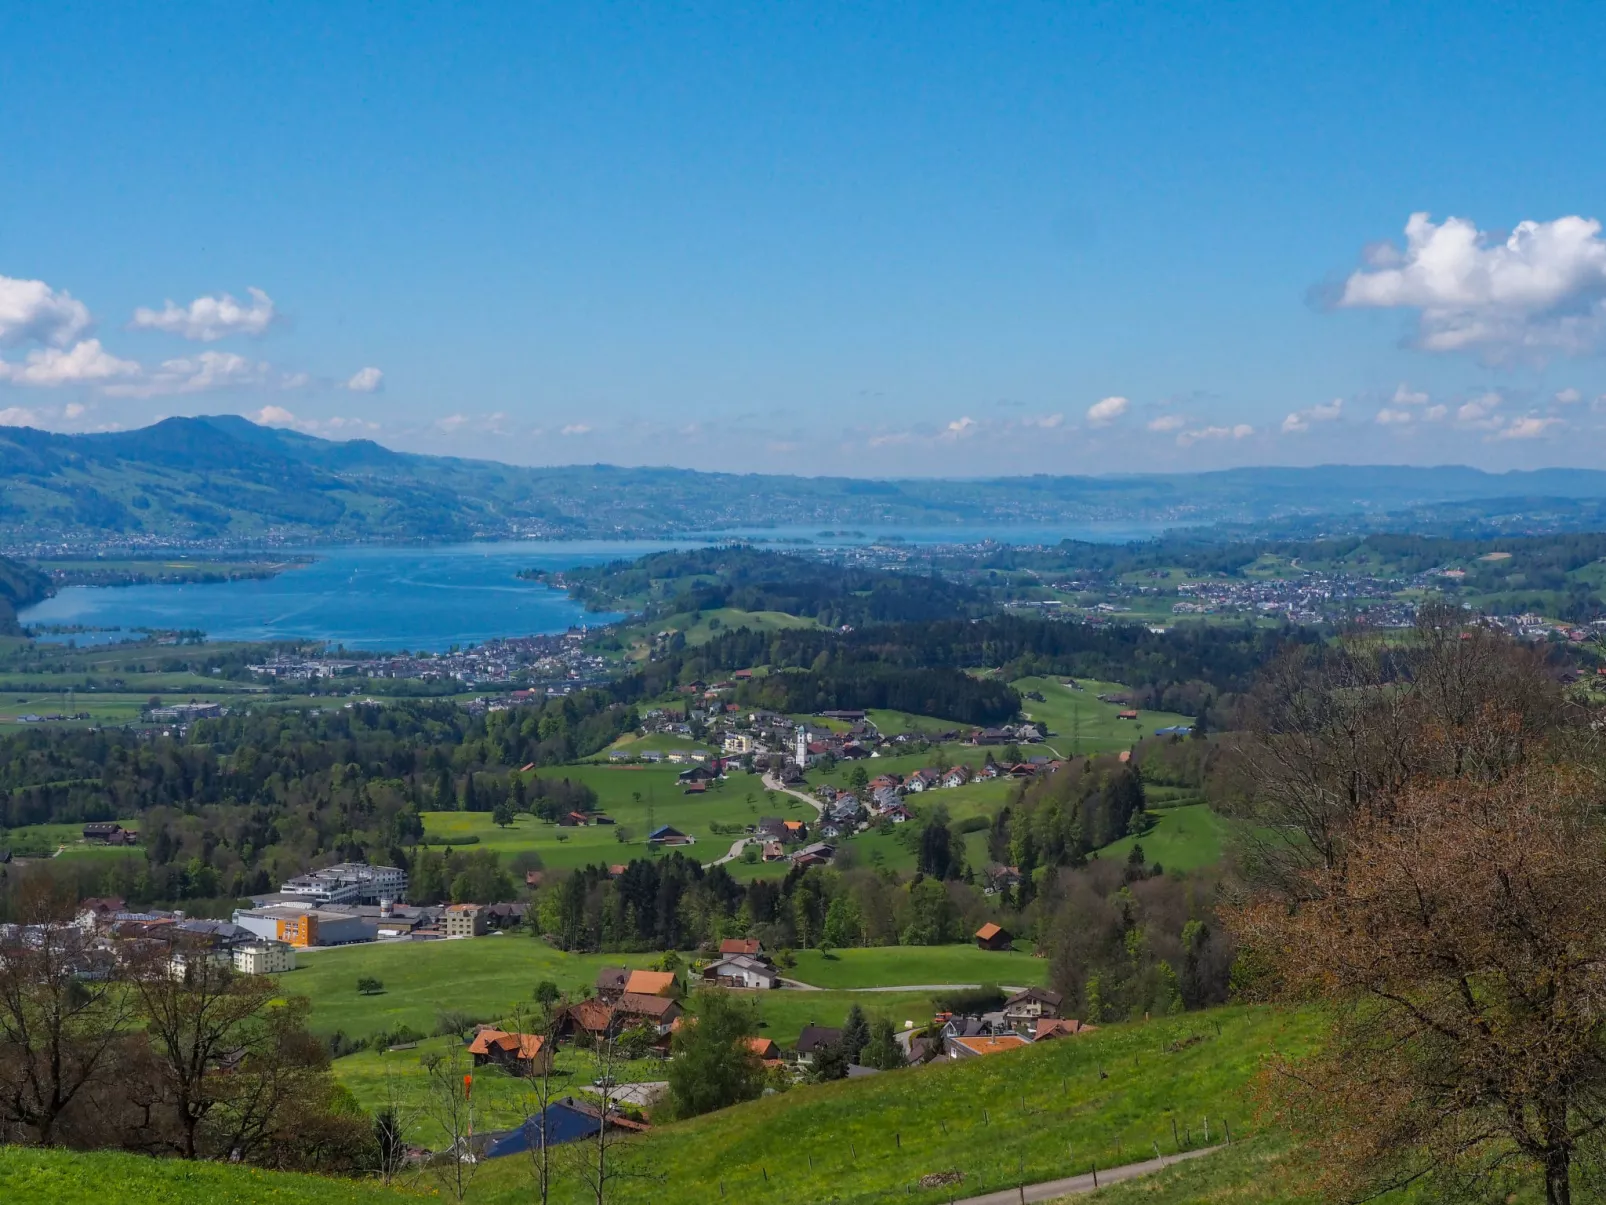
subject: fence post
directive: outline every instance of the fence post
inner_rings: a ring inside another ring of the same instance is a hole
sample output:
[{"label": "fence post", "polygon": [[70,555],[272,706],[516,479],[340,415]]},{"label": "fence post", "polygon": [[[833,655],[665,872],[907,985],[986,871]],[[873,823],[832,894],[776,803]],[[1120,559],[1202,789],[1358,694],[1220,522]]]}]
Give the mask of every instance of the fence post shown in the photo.
[{"label": "fence post", "polygon": [[1173,1131],[1174,1144],[1180,1152],[1181,1148],[1181,1141],[1178,1132],[1177,1123],[1174,1115],[1171,1119]]},{"label": "fence post", "polygon": [[1204,1139],[1207,1146],[1210,1142],[1210,1133],[1208,1116],[1205,1116],[1204,1121]]},{"label": "fence post", "polygon": [[761,1166],[761,1171],[763,1175],[764,1181],[767,1185],[768,1180],[767,1173],[767,1167]]},{"label": "fence post", "polygon": [[1153,1143],[1157,1161],[1162,1158],[1161,1152],[1157,1140]]},{"label": "fence post", "polygon": [[1092,1167],[1092,1172],[1095,1189],[1099,1188],[1096,1164],[1095,1162]]},{"label": "fence post", "polygon": [[1223,1118],[1223,1126],[1225,1133],[1227,1145],[1232,1145],[1232,1137],[1230,1131],[1230,1125],[1227,1120],[1228,1119]]}]

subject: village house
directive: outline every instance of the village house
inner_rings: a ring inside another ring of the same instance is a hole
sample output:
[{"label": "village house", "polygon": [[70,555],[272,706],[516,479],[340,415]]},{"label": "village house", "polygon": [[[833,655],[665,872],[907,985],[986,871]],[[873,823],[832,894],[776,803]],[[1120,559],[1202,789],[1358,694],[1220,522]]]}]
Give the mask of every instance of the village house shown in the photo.
[{"label": "village house", "polygon": [[780,977],[774,968],[758,958],[744,954],[722,955],[705,967],[703,973],[704,982],[715,983],[722,987],[767,990],[780,987]]},{"label": "village house", "polygon": [[1055,1018],[1059,1016],[1063,998],[1061,994],[1042,987],[1029,987],[1017,993],[1005,1001],[1003,1012],[1005,1020],[1018,1028],[1024,1025],[1034,1025],[1039,1018]]},{"label": "village house", "polygon": [[475,1066],[496,1065],[517,1076],[531,1076],[551,1069],[552,1051],[543,1036],[506,1032],[490,1026],[482,1026],[467,1048]]},{"label": "village house", "polygon": [[238,973],[250,975],[265,975],[285,973],[295,969],[295,949],[287,943],[275,940],[249,942],[236,946],[232,952],[233,967]]},{"label": "village house", "polygon": [[647,995],[625,991],[613,1007],[613,1022],[619,1031],[639,1026],[647,1026],[659,1037],[667,1036],[682,1013],[681,1007],[677,1001],[659,995]]},{"label": "village house", "polygon": [[1026,1039],[1017,1034],[1008,1033],[989,1036],[957,1037],[946,1040],[945,1049],[949,1058],[955,1060],[982,1057],[1024,1047],[1028,1044]]},{"label": "village house", "polygon": [[625,991],[631,972],[627,967],[604,967],[597,974],[595,984],[597,998],[609,1004]]},{"label": "village house", "polygon": [[811,1066],[816,1056],[830,1047],[840,1043],[842,1035],[841,1029],[819,1026],[810,1023],[804,1027],[790,1055],[791,1061],[800,1066]]},{"label": "village house", "polygon": [[727,938],[722,940],[719,947],[719,954],[724,955],[743,955],[756,958],[764,958],[764,953],[761,942],[758,938],[745,937],[741,938]]},{"label": "village house", "polygon": [[672,972],[660,972],[645,970],[632,970],[629,974],[623,989],[625,993],[646,996],[672,997],[677,992],[678,984],[676,975]]},{"label": "village house", "polygon": [[685,846],[695,844],[694,839],[671,826],[663,825],[653,830],[648,836],[648,845],[653,846]]},{"label": "village house", "polygon": [[453,904],[446,907],[442,916],[442,928],[446,938],[469,938],[484,935],[487,931],[487,916],[485,906],[474,904]]},{"label": "village house", "polygon": [[1074,1036],[1095,1030],[1097,1026],[1085,1024],[1075,1019],[1052,1017],[1045,1017],[1036,1021],[1031,1035],[1033,1041],[1042,1041],[1067,1036]]}]

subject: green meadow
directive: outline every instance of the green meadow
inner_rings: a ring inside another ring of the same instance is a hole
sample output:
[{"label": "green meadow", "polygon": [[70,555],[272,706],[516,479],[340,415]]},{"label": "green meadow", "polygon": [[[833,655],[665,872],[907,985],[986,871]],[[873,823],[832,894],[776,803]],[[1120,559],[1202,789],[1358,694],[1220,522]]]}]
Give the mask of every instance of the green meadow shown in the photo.
[{"label": "green meadow", "polygon": [[[963,1173],[958,1192],[968,1196],[1152,1157],[1156,1143],[1163,1151],[1204,1144],[1207,1118],[1212,1142],[1220,1140],[1225,1123],[1239,1139],[1252,1136],[1255,1116],[1244,1089],[1270,1053],[1307,1049],[1318,1031],[1310,1014],[1241,1007],[1108,1028],[1081,1038],[1059,1040],[987,1057],[821,1085],[809,1085],[653,1131],[616,1149],[616,1156],[644,1174],[618,1181],[614,1200],[667,1205],[729,1197],[760,1205],[796,1205],[824,1201],[850,1205],[896,1198],[921,1205],[950,1200],[949,1189],[920,1189],[920,1176],[949,1170]],[[489,1162],[480,1172],[471,1200],[491,1205],[528,1199],[527,1167],[518,1159]],[[565,1185],[565,1201],[579,1199],[574,1185]]]},{"label": "green meadow", "polygon": [[1193,870],[1219,863],[1231,825],[1205,804],[1192,804],[1151,812],[1154,819],[1153,827],[1142,835],[1126,837],[1100,849],[1100,858],[1122,860],[1128,856],[1134,844],[1141,844],[1147,864],[1159,863],[1167,870]]},{"label": "green meadow", "polygon": [[1037,692],[1044,696],[1043,702],[1023,698],[1022,711],[1029,719],[1045,723],[1051,731],[1047,743],[1065,756],[1127,749],[1160,728],[1193,724],[1193,718],[1175,713],[1141,710],[1136,721],[1119,719],[1118,714],[1125,707],[1098,701],[1098,694],[1123,693],[1127,688],[1118,683],[1078,679],[1079,690],[1068,687],[1058,677],[1026,677],[1011,683],[1020,693]]},{"label": "green meadow", "polygon": [[817,949],[796,951],[796,967],[787,971],[787,976],[820,988],[843,989],[864,988],[895,984],[931,984],[986,983],[1036,986],[1047,982],[1048,962],[1022,950],[988,951],[968,943],[940,946],[914,946],[846,948],[823,953]]}]

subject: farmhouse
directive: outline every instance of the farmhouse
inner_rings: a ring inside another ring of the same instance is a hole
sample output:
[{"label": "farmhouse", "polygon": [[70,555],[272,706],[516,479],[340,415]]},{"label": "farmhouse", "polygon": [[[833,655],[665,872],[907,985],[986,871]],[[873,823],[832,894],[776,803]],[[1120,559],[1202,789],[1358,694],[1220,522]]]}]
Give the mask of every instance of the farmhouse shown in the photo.
[{"label": "farmhouse", "polygon": [[1007,951],[1013,949],[1013,935],[995,923],[989,922],[978,929],[974,937],[979,948],[994,951]]},{"label": "farmhouse", "polygon": [[597,997],[605,1002],[612,1003],[625,989],[631,973],[627,967],[604,967],[598,972],[595,982]]},{"label": "farmhouse", "polygon": [[695,840],[671,826],[663,825],[652,831],[648,836],[648,845],[671,846],[683,846],[693,844]]},{"label": "farmhouse", "polygon": [[551,1069],[552,1051],[542,1036],[508,1032],[488,1026],[479,1029],[467,1049],[476,1067],[491,1064],[499,1066],[518,1076],[527,1076]]},{"label": "farmhouse", "polygon": [[613,1010],[615,1024],[621,1029],[642,1025],[652,1028],[659,1037],[669,1034],[683,1011],[676,1001],[660,996],[626,992],[621,995]]},{"label": "farmhouse", "polygon": [[82,829],[82,838],[86,841],[112,845],[125,845],[137,843],[137,833],[123,829],[119,823],[113,822],[85,824]]},{"label": "farmhouse", "polygon": [[723,956],[708,965],[703,972],[704,979],[724,987],[768,990],[779,987],[780,977],[775,970],[757,958],[741,954]]},{"label": "farmhouse", "polygon": [[801,1065],[811,1065],[816,1055],[841,1042],[842,1029],[817,1026],[811,1023],[803,1028],[791,1055],[794,1061]]},{"label": "farmhouse", "polygon": [[1026,1046],[1027,1040],[1015,1033],[992,1036],[956,1037],[948,1039],[945,1045],[949,1058],[955,1060],[982,1057]]},{"label": "farmhouse", "polygon": [[1035,1042],[1066,1036],[1073,1036],[1096,1030],[1097,1026],[1083,1023],[1075,1019],[1061,1018],[1043,1018],[1036,1021],[1032,1037]]},{"label": "farmhouse", "polygon": [[637,995],[669,997],[673,995],[677,986],[676,975],[672,972],[658,972],[643,970],[634,970],[629,973],[623,992]]},{"label": "farmhouse", "polygon": [[764,954],[761,943],[758,938],[726,938],[720,942],[719,953],[723,955],[743,955],[756,958],[762,958]]},{"label": "farmhouse", "polygon": [[1039,1018],[1058,1018],[1063,999],[1061,994],[1045,988],[1030,987],[1016,994],[1004,1002],[1003,1011],[1005,1019],[1012,1024],[1027,1022],[1035,1023]]}]

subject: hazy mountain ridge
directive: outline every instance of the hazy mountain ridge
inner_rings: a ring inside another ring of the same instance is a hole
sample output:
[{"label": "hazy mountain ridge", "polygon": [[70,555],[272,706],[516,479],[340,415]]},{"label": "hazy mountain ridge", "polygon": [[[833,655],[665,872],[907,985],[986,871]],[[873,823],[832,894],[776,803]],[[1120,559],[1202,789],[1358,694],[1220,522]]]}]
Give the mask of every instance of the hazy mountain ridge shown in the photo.
[{"label": "hazy mountain ridge", "polygon": [[1474,522],[1485,508],[1520,526],[1526,508],[1599,511],[1606,494],[1606,472],[1566,468],[1494,474],[1466,467],[1324,466],[1309,468],[1244,468],[1196,474],[877,480],[587,465],[533,468],[393,451],[369,440],[330,441],[229,416],[169,419],[131,432],[65,435],[28,428],[0,428],[0,540],[13,549],[125,539],[133,543],[404,540],[456,540],[489,537],[647,536],[741,527],[840,525],[884,527],[1133,522],[1185,525],[1307,523],[1318,516],[1396,516],[1397,521],[1426,522],[1443,506],[1454,523]]}]

